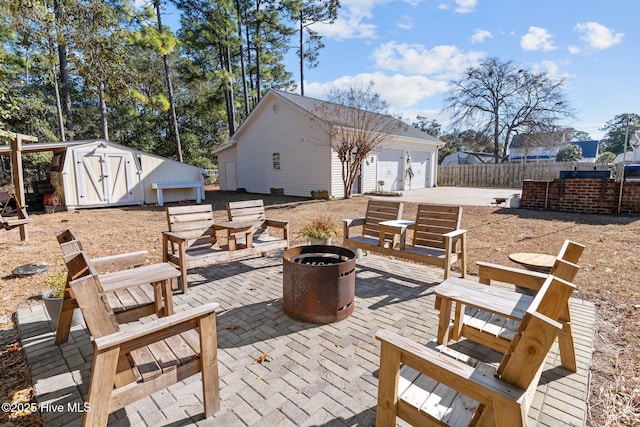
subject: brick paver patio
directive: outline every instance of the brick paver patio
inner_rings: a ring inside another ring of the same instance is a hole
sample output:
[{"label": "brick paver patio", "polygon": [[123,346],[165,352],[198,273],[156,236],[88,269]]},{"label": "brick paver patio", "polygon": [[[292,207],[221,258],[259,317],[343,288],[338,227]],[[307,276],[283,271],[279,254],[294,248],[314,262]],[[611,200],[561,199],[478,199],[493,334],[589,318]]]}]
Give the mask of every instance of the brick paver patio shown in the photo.
[{"label": "brick paver patio", "polygon": [[[375,423],[379,345],[374,337],[377,330],[386,328],[425,344],[436,337],[437,319],[432,288],[443,280],[441,270],[373,255],[358,260],[355,312],[348,319],[332,324],[319,326],[290,320],[282,311],[282,262],[278,253],[270,257],[256,258],[191,271],[189,294],[174,296],[176,311],[186,310],[207,301],[219,302],[218,325],[219,364],[221,392],[221,410],[214,418],[204,419],[200,377],[196,375],[114,413],[110,418],[110,426],[188,426],[369,426]],[[81,425],[80,407],[87,392],[92,358],[92,345],[83,326],[73,327],[70,342],[58,347],[53,344],[53,327],[42,304],[18,311],[17,323],[32,375],[43,417],[53,426]],[[592,303],[573,299],[571,305],[579,369],[577,373],[571,373],[560,367],[556,344],[548,359],[529,418],[531,425],[566,426],[585,426],[595,311]],[[259,364],[254,361],[266,352],[269,360]],[[497,355],[484,349],[485,357],[497,359]],[[451,345],[467,348],[470,343],[460,342]]]}]

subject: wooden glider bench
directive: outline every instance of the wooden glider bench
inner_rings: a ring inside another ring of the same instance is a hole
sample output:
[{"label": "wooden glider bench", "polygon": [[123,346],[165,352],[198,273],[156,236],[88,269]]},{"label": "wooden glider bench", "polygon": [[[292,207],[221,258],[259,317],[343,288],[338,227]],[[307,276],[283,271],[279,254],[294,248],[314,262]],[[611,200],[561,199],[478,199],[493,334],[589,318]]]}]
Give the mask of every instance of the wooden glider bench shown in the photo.
[{"label": "wooden glider bench", "polygon": [[197,181],[192,182],[181,182],[159,183],[155,182],[151,184],[152,189],[156,190],[157,194],[158,206],[162,207],[164,204],[164,199],[163,194],[164,190],[179,189],[195,189],[196,195],[196,203],[200,204],[204,197],[204,186],[203,182]]},{"label": "wooden glider bench", "polygon": [[[231,202],[227,203],[228,221],[214,223],[212,205],[168,207],[166,211],[169,231],[163,232],[163,260],[180,268],[182,292],[186,293],[188,289],[187,270],[200,267],[227,262],[289,247],[288,222],[266,218],[262,199],[242,202]],[[226,231],[228,245],[218,245],[216,231]],[[281,230],[282,237],[268,236],[267,227],[274,227]]]},{"label": "wooden glider bench", "polygon": [[[546,357],[561,327],[553,318],[558,316],[564,304],[540,304],[540,298],[528,307],[497,369],[486,363],[456,354],[457,358],[450,357],[455,351],[448,349],[438,351],[386,330],[379,331],[375,336],[381,343],[378,398],[376,423],[378,427],[396,425],[396,416],[413,425],[432,425],[527,426],[527,415],[536,390]],[[548,293],[566,301],[574,288],[571,284],[550,276]]]},{"label": "wooden glider bench", "polygon": [[[87,400],[91,410],[83,413],[83,426],[107,426],[109,414],[149,395],[201,372],[203,394],[204,414],[206,418],[219,411],[220,404],[217,349],[216,313],[219,303],[209,303],[175,314],[141,323],[130,323],[122,330],[106,298],[97,275],[92,273],[70,282],[70,287],[81,310],[90,333],[94,351],[92,369]],[[69,270],[81,270],[89,266],[90,262],[83,251],[65,257]]]},{"label": "wooden glider bench", "polygon": [[[32,221],[28,216],[26,208],[20,205],[17,201],[14,194],[7,192],[0,192],[0,229],[10,230],[19,227],[22,240],[27,240],[26,225]],[[10,204],[10,200],[16,200],[16,207],[12,208]],[[14,214],[18,215],[16,217],[10,216]]]},{"label": "wooden glider bench", "polygon": [[[445,280],[449,276],[452,265],[460,260],[461,267],[461,277],[466,277],[466,230],[461,229],[462,207],[458,206],[437,205],[425,204],[418,205],[415,221],[399,221],[402,211],[401,204],[394,202],[386,202],[370,201],[365,218],[360,218],[344,220],[344,246],[376,252],[383,255],[392,256],[443,268]],[[363,225],[362,236],[351,236],[349,229],[358,225]],[[413,236],[411,244],[405,245],[405,235],[407,227],[413,230]],[[400,235],[400,241],[396,242],[396,235]]]},{"label": "wooden glider bench", "polygon": [[[61,312],[56,329],[55,343],[59,345],[67,341],[70,333],[73,311],[78,306],[72,291],[68,282],[94,272],[119,323],[129,322],[154,314],[160,317],[173,314],[172,284],[176,281],[180,272],[167,263],[161,263],[145,265],[147,251],[132,252],[96,258],[87,259],[87,265],[73,264],[78,270],[68,270],[67,282]],[[83,251],[82,244],[74,230],[68,229],[55,233],[64,257]],[[152,300],[148,295],[154,295]]]}]

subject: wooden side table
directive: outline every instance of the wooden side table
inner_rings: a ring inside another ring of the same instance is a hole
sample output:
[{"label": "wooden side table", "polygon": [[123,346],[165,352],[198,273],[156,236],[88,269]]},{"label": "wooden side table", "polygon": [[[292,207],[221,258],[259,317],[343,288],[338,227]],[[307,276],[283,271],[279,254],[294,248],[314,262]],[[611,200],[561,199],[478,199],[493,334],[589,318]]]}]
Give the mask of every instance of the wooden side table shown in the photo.
[{"label": "wooden side table", "polygon": [[555,262],[557,257],[553,255],[534,253],[514,253],[509,255],[510,260],[521,265],[526,269],[543,273],[549,273],[551,270]]},{"label": "wooden side table", "polygon": [[[387,233],[393,235],[392,248],[403,250],[406,246],[406,230],[410,227],[412,227],[416,224],[415,221],[403,220],[391,220],[389,221],[383,221],[378,223],[379,231],[379,245],[384,248],[385,240],[385,236]],[[400,236],[399,242],[396,243],[396,235]]]},{"label": "wooden side table", "polygon": [[253,233],[255,229],[255,223],[251,222],[237,221],[223,221],[215,224],[216,229],[227,230],[228,246],[229,251],[235,251],[238,247],[236,236],[239,234],[244,234],[246,241],[246,248],[250,248],[253,247]]}]

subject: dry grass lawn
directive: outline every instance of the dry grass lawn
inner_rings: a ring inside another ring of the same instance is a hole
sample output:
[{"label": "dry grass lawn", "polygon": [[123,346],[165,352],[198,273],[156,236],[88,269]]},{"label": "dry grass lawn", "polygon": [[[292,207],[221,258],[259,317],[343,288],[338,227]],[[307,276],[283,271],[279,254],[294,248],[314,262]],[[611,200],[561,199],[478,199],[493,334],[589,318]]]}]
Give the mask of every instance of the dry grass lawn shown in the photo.
[{"label": "dry grass lawn", "polygon": [[[552,212],[514,210],[486,207],[464,207],[463,225],[468,231],[470,274],[476,274],[475,261],[480,260],[509,264],[508,254],[514,252],[538,252],[555,254],[565,239],[571,239],[587,246],[580,263],[582,268],[577,277],[578,297],[594,302],[597,308],[597,325],[594,339],[593,376],[591,387],[589,426],[640,425],[640,355],[638,351],[640,336],[640,218],[609,216],[563,214]],[[1,402],[11,401],[13,392],[29,388],[28,381],[21,381],[26,370],[10,316],[21,307],[38,303],[42,292],[46,287],[46,278],[56,272],[65,271],[54,232],[70,226],[77,231],[89,256],[99,256],[144,249],[149,250],[149,262],[161,261],[161,231],[167,229],[164,208],[144,206],[35,215],[29,229],[29,243],[19,242],[17,231],[0,231],[0,308],[2,351],[0,355],[3,383],[0,392]],[[216,219],[223,220],[226,215],[224,208],[226,201],[260,197],[264,199],[270,217],[289,220],[293,244],[302,244],[305,240],[298,234],[306,221],[321,214],[328,214],[340,225],[340,219],[364,215],[367,198],[354,198],[349,200],[313,201],[283,197],[250,195],[208,191],[206,201],[213,204]],[[44,262],[50,266],[45,274],[28,278],[12,278],[11,271],[21,264]],[[406,203],[403,217],[410,218],[415,214],[416,204]],[[25,424],[38,425],[37,416],[25,416],[20,419]],[[8,421],[8,414],[1,414],[0,425]],[[342,242],[341,231],[335,240]]]}]

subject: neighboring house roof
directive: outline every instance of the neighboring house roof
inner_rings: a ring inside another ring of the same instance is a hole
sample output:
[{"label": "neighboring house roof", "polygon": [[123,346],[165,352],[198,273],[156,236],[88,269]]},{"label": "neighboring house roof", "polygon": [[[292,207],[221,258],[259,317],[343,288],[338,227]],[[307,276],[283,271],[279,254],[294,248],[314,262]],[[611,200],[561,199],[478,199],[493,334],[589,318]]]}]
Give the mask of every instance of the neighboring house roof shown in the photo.
[{"label": "neighboring house roof", "polygon": [[[446,156],[443,160],[441,164],[444,165],[455,165],[478,164],[490,164],[495,163],[495,156],[493,153],[479,152],[473,152],[459,151]],[[499,160],[501,163],[505,161],[501,157]]]},{"label": "neighboring house roof", "polygon": [[[228,149],[236,144],[238,137],[250,123],[254,112],[258,111],[260,105],[267,101],[268,98],[275,97],[290,103],[297,108],[302,110],[306,113],[321,120],[327,121],[332,120],[338,125],[345,125],[344,119],[342,122],[338,117],[329,118],[321,116],[323,112],[331,112],[335,110],[325,107],[337,104],[329,102],[273,89],[269,89],[259,103],[239,127],[237,131],[232,137],[229,143],[214,150],[212,154],[217,154]],[[391,134],[398,137],[412,139],[440,146],[444,145],[444,142],[430,135],[423,131],[390,116],[386,116],[398,122],[399,126]],[[378,113],[369,113],[374,114],[378,115]]]},{"label": "neighboring house roof", "polygon": [[599,141],[595,140],[589,141],[572,141],[569,143],[577,146],[581,148],[582,152],[582,158],[597,158],[598,154]]}]

